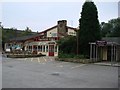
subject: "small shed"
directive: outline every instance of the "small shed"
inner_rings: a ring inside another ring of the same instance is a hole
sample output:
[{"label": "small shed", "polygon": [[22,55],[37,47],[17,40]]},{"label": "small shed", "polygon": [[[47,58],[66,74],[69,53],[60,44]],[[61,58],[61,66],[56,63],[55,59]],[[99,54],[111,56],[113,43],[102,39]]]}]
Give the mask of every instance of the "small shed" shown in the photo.
[{"label": "small shed", "polygon": [[100,41],[92,42],[88,43],[90,44],[90,59],[94,61],[120,61],[120,37],[105,37],[107,38],[102,38],[102,40]]}]

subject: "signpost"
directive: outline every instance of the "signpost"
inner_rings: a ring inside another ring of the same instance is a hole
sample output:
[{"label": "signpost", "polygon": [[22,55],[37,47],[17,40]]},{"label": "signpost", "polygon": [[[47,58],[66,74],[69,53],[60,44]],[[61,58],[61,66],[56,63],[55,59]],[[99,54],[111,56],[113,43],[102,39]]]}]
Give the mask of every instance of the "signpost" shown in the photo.
[{"label": "signpost", "polygon": [[96,45],[99,46],[106,46],[107,44],[107,42],[105,41],[96,41]]}]

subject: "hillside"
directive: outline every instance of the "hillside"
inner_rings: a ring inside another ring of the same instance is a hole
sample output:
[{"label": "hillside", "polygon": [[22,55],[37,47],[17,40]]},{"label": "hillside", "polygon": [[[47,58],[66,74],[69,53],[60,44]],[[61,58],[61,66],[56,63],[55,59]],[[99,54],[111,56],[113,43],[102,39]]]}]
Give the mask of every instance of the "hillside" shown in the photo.
[{"label": "hillside", "polygon": [[[16,38],[16,37],[22,37],[22,36],[26,36],[26,35],[33,35],[33,34],[36,34],[36,32],[32,32],[28,27],[25,30],[17,30],[17,29],[13,29],[13,28],[4,28],[2,27],[2,28],[0,28],[0,33],[1,35],[0,35],[0,45],[2,45],[2,48],[4,48],[4,43],[7,42],[9,39]],[[1,33],[2,33],[2,34]]]}]

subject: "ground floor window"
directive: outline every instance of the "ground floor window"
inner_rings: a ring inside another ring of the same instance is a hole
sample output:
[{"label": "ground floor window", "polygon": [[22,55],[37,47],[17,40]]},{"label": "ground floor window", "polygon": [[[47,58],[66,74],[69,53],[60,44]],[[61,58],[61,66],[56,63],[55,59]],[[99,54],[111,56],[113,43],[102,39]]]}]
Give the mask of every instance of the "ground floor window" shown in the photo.
[{"label": "ground floor window", "polygon": [[54,44],[50,44],[46,45],[34,45],[28,46],[30,45],[26,46],[26,48],[28,51],[37,52],[42,52],[40,53],[44,52],[48,52],[49,57],[50,56],[54,56],[54,53],[58,52],[58,45]]},{"label": "ground floor window", "polygon": [[55,52],[57,52],[57,44],[55,47]]},{"label": "ground floor window", "polygon": [[43,45],[43,52],[45,52],[45,45]]},{"label": "ground floor window", "polygon": [[29,51],[32,51],[32,46],[29,46]]},{"label": "ground floor window", "polygon": [[42,46],[40,46],[42,45],[38,46],[38,51],[42,52]]},{"label": "ground floor window", "polygon": [[40,46],[38,46],[38,51],[40,51]]},{"label": "ground floor window", "polygon": [[48,52],[48,44],[46,47],[46,52]]}]

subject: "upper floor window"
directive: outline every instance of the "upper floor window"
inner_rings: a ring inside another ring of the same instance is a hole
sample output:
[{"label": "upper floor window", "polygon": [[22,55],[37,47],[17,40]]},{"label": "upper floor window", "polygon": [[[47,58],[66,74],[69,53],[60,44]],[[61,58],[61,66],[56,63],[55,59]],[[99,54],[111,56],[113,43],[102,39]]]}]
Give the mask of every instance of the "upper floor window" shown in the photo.
[{"label": "upper floor window", "polygon": [[70,35],[75,35],[77,33],[73,32],[69,32]]},{"label": "upper floor window", "polygon": [[52,38],[53,37],[57,37],[57,33],[51,33]]}]

